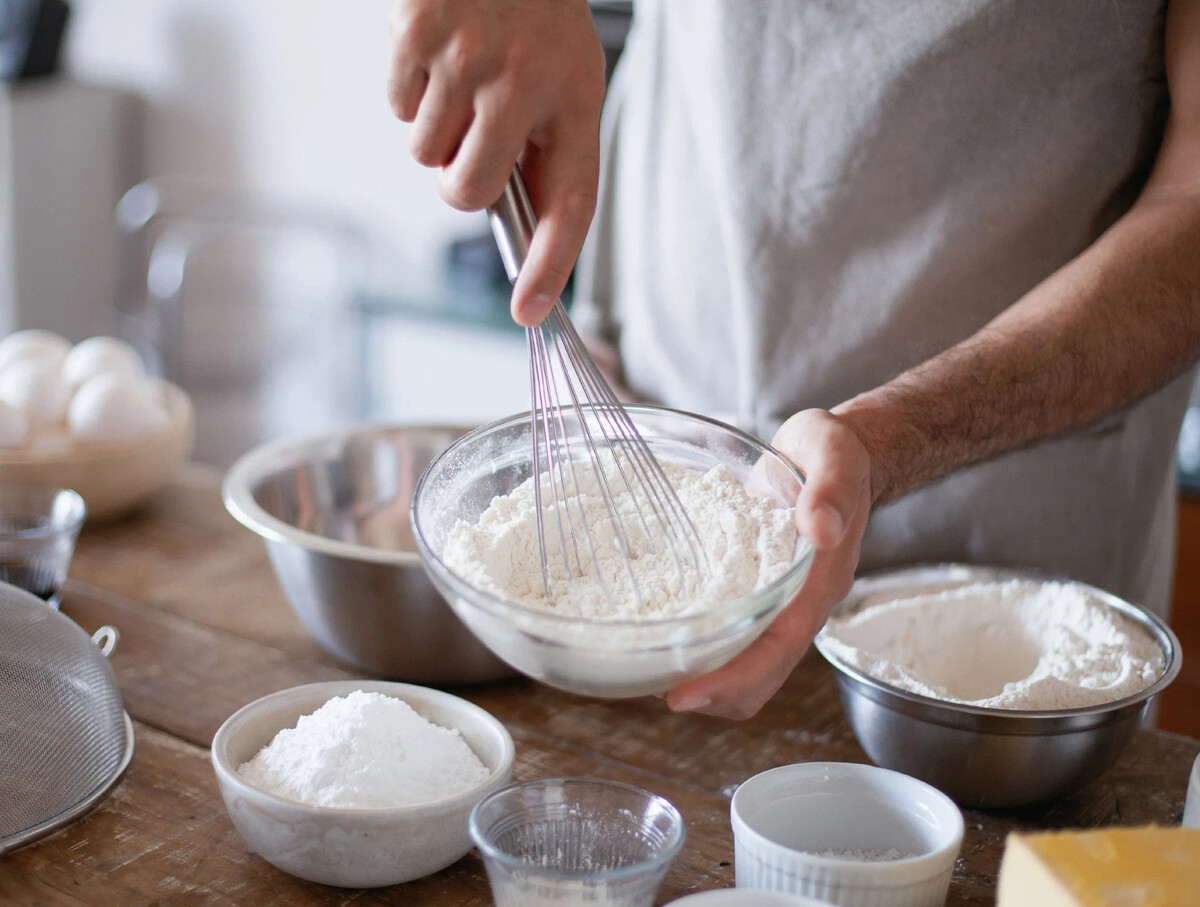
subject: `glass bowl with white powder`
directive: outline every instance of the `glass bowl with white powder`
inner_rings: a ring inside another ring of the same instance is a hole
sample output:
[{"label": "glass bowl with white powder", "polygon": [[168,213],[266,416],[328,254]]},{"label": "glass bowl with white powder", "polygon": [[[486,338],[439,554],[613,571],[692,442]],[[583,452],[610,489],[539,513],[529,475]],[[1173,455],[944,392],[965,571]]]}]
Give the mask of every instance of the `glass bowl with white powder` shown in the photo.
[{"label": "glass bowl with white powder", "polygon": [[[733,427],[699,416],[654,406],[630,406],[628,412],[671,481],[704,543],[712,571],[699,593],[673,594],[654,572],[661,568],[650,556],[631,564],[645,588],[668,590],[642,599],[575,594],[546,597],[537,545],[529,414],[522,414],[483,427],[459,439],[428,466],[413,495],[413,521],[418,551],[428,574],[463,622],[498,656],[522,672],[552,686],[587,695],[616,698],[658,693],[724,664],[748,646],[798,593],[811,564],[814,549],[796,533],[790,512],[804,479],[785,457],[760,440]],[[565,412],[567,433],[578,435],[579,428]],[[585,445],[576,442],[571,453],[581,455]]]},{"label": "glass bowl with white powder", "polygon": [[227,719],[214,737],[211,756],[224,802],[237,831],[260,856],[287,873],[324,884],[358,888],[397,884],[434,873],[464,856],[471,848],[467,821],[473,806],[511,780],[515,751],[511,736],[498,719],[466,700],[444,692],[410,684],[362,680],[311,684],[280,691],[248,704]]},{"label": "glass bowl with white powder", "polygon": [[469,822],[471,835],[484,860],[496,907],[547,907],[594,904],[610,907],[650,907],[670,865],[682,846],[687,833],[679,810],[665,798],[629,784],[596,777],[560,777],[518,782],[489,795],[473,810]]},{"label": "glass bowl with white powder", "polygon": [[1095,779],[1115,762],[1138,728],[1153,698],[1176,677],[1182,660],[1178,641],[1163,621],[1139,607],[1092,586],[1028,571],[944,563],[885,571],[860,578],[817,637],[816,646],[833,667],[844,711],[862,746],[876,763],[930,782],[967,806],[1006,809],[1065,797]]}]

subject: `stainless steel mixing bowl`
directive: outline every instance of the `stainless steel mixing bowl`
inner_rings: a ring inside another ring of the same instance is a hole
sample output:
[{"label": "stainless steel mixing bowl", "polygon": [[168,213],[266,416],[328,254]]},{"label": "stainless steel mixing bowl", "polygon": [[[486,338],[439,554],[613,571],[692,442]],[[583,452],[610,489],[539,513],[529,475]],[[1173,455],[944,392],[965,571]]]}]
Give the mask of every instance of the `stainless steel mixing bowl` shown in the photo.
[{"label": "stainless steel mixing bowl", "polygon": [[237,520],[263,538],[277,577],[298,618],[323,647],[340,659],[371,674],[421,683],[448,684],[489,681],[512,675],[512,669],[493,655],[462,623],[430,583],[416,553],[410,520],[411,495],[420,475],[434,457],[465,432],[466,428],[381,425],[362,427],[264,445],[241,458],[226,475],[223,492],[226,507]]},{"label": "stainless steel mixing bowl", "polygon": [[[1165,671],[1155,683],[1135,695],[1093,707],[1052,711],[1035,711],[972,707],[906,692],[871,677],[832,655],[819,634],[815,645],[833,666],[843,709],[862,747],[877,764],[921,779],[943,790],[963,806],[1003,808],[1034,804],[1064,797],[1098,777],[1115,762],[1135,733],[1153,697],[1169,686],[1180,670],[1182,658],[1179,641],[1163,621],[1139,607],[1093,587],[1075,583],[1146,630],[1164,650]],[[972,583],[1018,579],[1071,582],[1032,571],[949,564],[916,566],[861,577],[833,614],[843,616],[872,605],[925,593],[933,593]]]}]

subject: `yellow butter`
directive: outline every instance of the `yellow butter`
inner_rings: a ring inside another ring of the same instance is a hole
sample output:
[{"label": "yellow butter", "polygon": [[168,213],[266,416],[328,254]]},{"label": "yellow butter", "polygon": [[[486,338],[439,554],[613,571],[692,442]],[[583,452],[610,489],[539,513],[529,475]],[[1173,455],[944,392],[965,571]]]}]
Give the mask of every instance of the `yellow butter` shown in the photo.
[{"label": "yellow butter", "polygon": [[1001,865],[997,907],[1178,907],[1200,904],[1200,829],[1145,827],[1023,834],[1013,833],[1008,836]]}]

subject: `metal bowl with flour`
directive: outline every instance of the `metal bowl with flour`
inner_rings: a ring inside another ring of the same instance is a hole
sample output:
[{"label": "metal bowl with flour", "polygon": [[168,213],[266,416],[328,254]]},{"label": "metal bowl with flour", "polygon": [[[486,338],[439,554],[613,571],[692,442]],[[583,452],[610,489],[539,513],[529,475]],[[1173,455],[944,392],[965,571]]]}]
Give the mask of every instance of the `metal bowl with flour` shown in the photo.
[{"label": "metal bowl with flour", "polygon": [[467,429],[450,426],[381,425],[351,428],[310,437],[267,444],[248,453],[230,469],[223,486],[224,502],[232,516],[264,539],[274,571],[296,615],[319,643],[338,658],[372,674],[421,683],[446,684],[491,681],[514,673],[468,631],[429,581],[416,553],[409,516],[412,492],[427,464]]},{"label": "metal bowl with flour", "polygon": [[[836,682],[845,713],[862,747],[877,764],[928,781],[967,807],[1004,808],[1044,802],[1066,796],[1098,777],[1116,761],[1138,728],[1153,698],[1164,690],[1178,674],[1182,659],[1179,641],[1165,623],[1142,608],[1093,587],[1075,584],[1143,629],[1162,648],[1165,668],[1157,680],[1134,695],[1090,707],[1040,711],[977,707],[913,693],[876,679],[840,658],[820,634],[814,644],[835,669]],[[861,577],[833,615],[846,616],[872,605],[973,584],[1016,579],[1071,582],[1031,571],[949,564],[909,567]]]}]

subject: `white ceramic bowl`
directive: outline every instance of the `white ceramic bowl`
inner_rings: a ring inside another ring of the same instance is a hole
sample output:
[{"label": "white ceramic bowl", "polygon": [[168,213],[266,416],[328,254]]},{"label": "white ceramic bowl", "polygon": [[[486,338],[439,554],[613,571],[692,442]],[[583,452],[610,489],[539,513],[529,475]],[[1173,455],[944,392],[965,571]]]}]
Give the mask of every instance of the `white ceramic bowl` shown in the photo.
[{"label": "white ceramic bowl", "polygon": [[[944,902],[965,828],[960,811],[950,798],[928,784],[900,773],[863,764],[815,762],[782,766],[753,776],[737,789],[731,805],[737,887],[791,892],[849,907],[940,907]],[[906,858],[875,862],[840,856],[817,855],[835,851],[886,851],[892,848],[915,855]]]},{"label": "white ceramic bowl", "polygon": [[[467,818],[476,803],[510,781],[515,753],[514,742],[502,723],[480,707],[452,695],[416,685],[377,681],[336,681],[286,689],[247,704],[226,720],[214,737],[211,754],[222,796],[232,821],[248,845],[274,866],[303,879],[343,887],[377,887],[405,882],[433,873],[457,861],[471,849]],[[312,806],[265,792],[244,781],[236,772],[283,728],[294,727],[299,717],[313,712],[330,699],[356,690],[383,693],[403,700],[429,721],[457,730],[492,774],[479,786],[440,801],[404,807],[353,809]]]},{"label": "white ceramic bowl", "polygon": [[72,489],[82,496],[86,504],[90,523],[120,516],[141,504],[167,484],[191,454],[193,435],[193,408],[189,397],[180,387],[160,381],[160,393],[170,419],[165,427],[144,437],[122,442],[92,443],[71,442],[63,435],[26,449],[0,450],[0,483],[33,484]]}]

